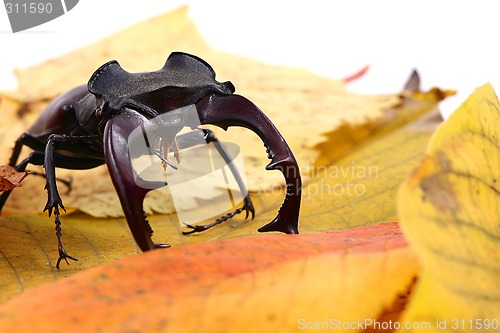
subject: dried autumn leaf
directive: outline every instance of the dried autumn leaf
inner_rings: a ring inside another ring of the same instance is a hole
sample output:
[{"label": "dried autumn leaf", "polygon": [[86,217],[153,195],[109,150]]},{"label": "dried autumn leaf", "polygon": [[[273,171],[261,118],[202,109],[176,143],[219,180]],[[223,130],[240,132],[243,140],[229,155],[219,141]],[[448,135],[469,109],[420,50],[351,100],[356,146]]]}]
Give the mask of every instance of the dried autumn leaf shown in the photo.
[{"label": "dried autumn leaf", "polygon": [[500,104],[491,85],[487,84],[478,89],[441,125],[432,138],[422,161],[402,187],[399,196],[399,209],[403,227],[422,259],[424,268],[409,307],[405,313],[403,322],[430,322],[432,327],[425,332],[498,332],[498,321],[500,317],[500,167]]},{"label": "dried autumn leaf", "polygon": [[10,166],[0,165],[0,192],[12,190],[13,188],[21,186],[21,183],[24,179],[29,173],[27,172],[19,172],[14,168]]},{"label": "dried autumn leaf", "polygon": [[[89,332],[93,331],[122,332],[126,330],[140,332],[162,331],[179,332],[215,332],[228,330],[242,332],[289,332],[334,318],[340,322],[356,322],[361,318],[376,318],[394,303],[400,293],[405,293],[418,269],[414,254],[408,249],[395,222],[341,232],[313,235],[272,235],[234,239],[192,245],[175,249],[153,251],[82,272],[74,276],[29,292],[0,305],[0,331],[5,332],[14,329],[18,332]],[[66,313],[54,320],[53,313]]]}]

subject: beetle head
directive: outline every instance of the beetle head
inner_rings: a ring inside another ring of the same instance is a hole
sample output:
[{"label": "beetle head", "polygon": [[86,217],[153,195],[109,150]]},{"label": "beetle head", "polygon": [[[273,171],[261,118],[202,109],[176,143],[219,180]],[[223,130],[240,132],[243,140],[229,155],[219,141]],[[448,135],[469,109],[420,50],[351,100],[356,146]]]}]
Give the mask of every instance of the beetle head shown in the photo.
[{"label": "beetle head", "polygon": [[114,60],[102,65],[91,77],[88,83],[88,89],[98,99],[101,106],[101,114],[107,113],[111,110],[119,110],[124,107],[130,107],[150,117],[156,116],[184,106],[196,103],[204,97],[211,94],[222,95],[232,95],[236,89],[230,81],[220,83],[215,80],[215,73],[211,66],[201,59],[195,56],[179,52],[175,52],[170,55],[165,64],[160,70],[151,72],[131,73],[126,71]]}]

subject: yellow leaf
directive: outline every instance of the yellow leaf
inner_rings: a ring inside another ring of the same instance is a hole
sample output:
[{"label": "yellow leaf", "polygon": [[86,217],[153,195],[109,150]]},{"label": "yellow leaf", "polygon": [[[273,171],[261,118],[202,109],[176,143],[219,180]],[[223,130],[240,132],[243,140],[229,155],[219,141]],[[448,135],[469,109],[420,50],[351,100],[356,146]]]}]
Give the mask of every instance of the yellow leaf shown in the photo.
[{"label": "yellow leaf", "polygon": [[[378,223],[386,221],[397,220],[395,199],[397,194],[397,189],[415,164],[420,158],[436,123],[431,113],[430,117],[398,129],[374,140],[368,140],[355,147],[334,164],[326,166],[320,166],[312,170],[311,180],[305,184],[301,214],[301,232],[312,232],[325,231]],[[331,142],[333,148],[337,142]]]},{"label": "yellow leaf", "polygon": [[404,89],[399,95],[399,102],[389,107],[383,108],[381,113],[375,116],[367,117],[360,122],[351,122],[343,120],[340,126],[329,132],[324,134],[327,140],[316,145],[314,148],[320,152],[314,164],[320,167],[332,164],[349,152],[362,146],[371,140],[375,140],[387,134],[416,120],[425,114],[437,109],[438,103],[444,99],[455,94],[455,91],[449,90],[442,90],[438,88],[433,88],[427,92],[421,92],[419,89],[419,79],[418,72],[414,71],[410,77]]},{"label": "yellow leaf", "polygon": [[424,269],[403,320],[409,322],[431,322],[432,328],[424,332],[498,332],[498,322],[500,318],[500,143],[500,105],[491,85],[486,84],[475,91],[438,129],[430,142],[423,160],[402,187],[399,196],[399,209],[403,228],[422,258]]}]

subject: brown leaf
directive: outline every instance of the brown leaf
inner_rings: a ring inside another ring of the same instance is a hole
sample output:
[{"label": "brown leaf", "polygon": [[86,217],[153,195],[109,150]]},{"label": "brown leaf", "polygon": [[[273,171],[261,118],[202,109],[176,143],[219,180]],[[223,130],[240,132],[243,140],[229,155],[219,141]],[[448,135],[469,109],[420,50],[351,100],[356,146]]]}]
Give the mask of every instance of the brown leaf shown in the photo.
[{"label": "brown leaf", "polygon": [[0,165],[0,192],[12,190],[13,188],[21,186],[21,183],[25,177],[30,173],[28,172],[19,172],[14,168],[10,166]]}]

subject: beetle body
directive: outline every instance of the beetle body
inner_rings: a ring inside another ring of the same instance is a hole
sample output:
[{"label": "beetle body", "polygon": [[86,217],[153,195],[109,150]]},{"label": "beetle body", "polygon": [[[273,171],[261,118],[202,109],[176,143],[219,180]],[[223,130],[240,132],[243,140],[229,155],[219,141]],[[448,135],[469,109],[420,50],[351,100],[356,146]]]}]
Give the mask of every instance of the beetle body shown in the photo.
[{"label": "beetle body", "polygon": [[[184,115],[175,110],[190,105],[195,105],[199,121],[203,124],[217,125],[225,129],[230,126],[242,126],[254,131],[263,141],[271,162],[265,169],[278,169],[283,173],[288,187],[285,200],[276,218],[258,231],[279,231],[289,233],[298,233],[298,215],[300,207],[301,183],[298,167],[292,152],[279,132],[262,111],[246,98],[234,94],[234,87],[231,82],[217,82],[212,68],[203,60],[195,56],[175,51],[167,60],[163,68],[154,72],[128,73],[115,61],[108,62],[95,71],[86,86],[79,86],[65,93],[50,103],[35,122],[16,142],[10,162],[19,171],[25,170],[28,164],[44,165],[48,200],[44,210],[54,213],[59,250],[58,268],[61,260],[74,259],[65,252],[61,239],[62,234],[59,208],[64,209],[56,184],[55,168],[78,169],[87,169],[106,164],[132,233],[139,247],[144,251],[170,245],[154,243],[151,238],[152,232],[143,212],[143,203],[145,196],[151,189],[137,185],[130,157],[127,139],[137,127],[149,128],[153,118],[162,115],[170,115],[163,125],[164,129],[159,140],[163,150],[174,145],[178,133],[185,125],[182,119]],[[188,233],[203,231],[244,211],[253,217],[254,209],[248,194],[244,200],[243,207],[218,219],[209,225],[187,225],[192,230]],[[223,158],[229,162],[228,154],[212,133],[206,129],[194,128],[209,143],[213,143]],[[18,164],[21,148],[25,145],[33,149],[32,153]],[[241,191],[246,193],[243,182],[237,170],[229,165]],[[0,198],[0,211],[10,193],[6,191]],[[170,161],[158,150],[157,156],[170,166]]]},{"label": "beetle body", "polygon": [[[57,134],[75,137],[96,135],[99,122],[96,117],[90,118],[88,122],[82,125],[79,123],[77,114],[79,110],[75,109],[75,105],[79,105],[83,99],[93,99],[95,109],[95,99],[89,92],[86,85],[82,85],[72,89],[58,97],[47,106],[36,120],[25,133],[27,135],[35,139],[37,143],[45,146],[50,135]],[[96,138],[93,140],[89,140],[73,146],[71,150],[65,151],[59,150],[58,153],[63,156],[89,158],[99,160],[104,164],[104,157],[102,140]],[[35,147],[30,147],[36,151],[40,150]]]}]

